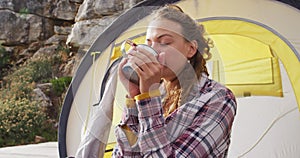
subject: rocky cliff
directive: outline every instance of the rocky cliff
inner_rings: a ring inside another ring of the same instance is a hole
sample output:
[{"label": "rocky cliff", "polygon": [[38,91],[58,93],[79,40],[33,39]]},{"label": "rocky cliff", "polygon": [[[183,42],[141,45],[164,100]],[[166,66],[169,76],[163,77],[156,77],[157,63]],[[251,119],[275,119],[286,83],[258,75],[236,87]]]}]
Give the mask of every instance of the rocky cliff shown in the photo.
[{"label": "rocky cliff", "polygon": [[29,59],[33,60],[53,55],[56,51],[62,47],[66,49],[70,49],[68,60],[65,64],[62,70],[62,75],[73,75],[76,65],[84,53],[103,30],[121,13],[141,0],[55,0],[28,0],[24,1],[16,0],[1,0],[0,3],[0,42],[3,48],[12,55],[10,65],[13,66],[22,64]]},{"label": "rocky cliff", "polygon": [[[47,113],[58,113],[63,99],[63,93],[58,96],[53,94],[53,87],[49,80],[60,78],[66,76],[72,77],[77,68],[77,66],[87,50],[102,31],[115,19],[123,12],[142,0],[0,0],[0,69],[0,103],[4,104],[13,99],[31,96],[31,99],[38,100],[42,106],[49,107]],[[22,72],[26,75],[28,70],[19,71],[29,65],[36,69],[29,69],[38,73],[31,73],[32,77],[26,80],[24,76],[12,75]],[[48,59],[50,64],[46,63],[40,63],[37,61],[44,61]],[[14,84],[18,90],[12,91]],[[27,91],[20,93],[24,88]],[[24,80],[27,83],[20,83]],[[26,85],[25,88],[19,85]],[[59,114],[55,114],[55,119]],[[26,94],[31,93],[31,95]]]}]

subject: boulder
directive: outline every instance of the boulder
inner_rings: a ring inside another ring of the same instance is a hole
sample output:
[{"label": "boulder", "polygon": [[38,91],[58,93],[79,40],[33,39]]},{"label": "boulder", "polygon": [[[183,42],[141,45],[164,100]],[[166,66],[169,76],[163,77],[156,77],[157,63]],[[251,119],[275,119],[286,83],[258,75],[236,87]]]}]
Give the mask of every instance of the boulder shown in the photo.
[{"label": "boulder", "polygon": [[115,13],[123,10],[123,5],[122,0],[85,0],[80,6],[77,14],[75,20],[77,22],[84,20],[92,19],[96,19],[101,18],[104,16],[111,15],[115,14]]},{"label": "boulder", "polygon": [[74,47],[83,47],[87,48],[91,46],[94,41],[104,30],[107,26],[113,22],[113,21],[117,16],[118,15],[114,15],[112,16],[107,16],[100,19],[95,19],[80,21],[75,23],[72,29],[72,31],[67,40],[67,45]]},{"label": "boulder", "polygon": [[40,40],[44,40],[50,37],[54,34],[53,27],[53,22],[51,19],[45,18],[31,14],[24,15],[10,11],[11,10],[0,10],[0,20],[1,18],[0,28],[4,28],[5,29],[0,29],[0,39],[4,45],[16,45],[27,44]]},{"label": "boulder", "polygon": [[74,20],[75,18],[75,16],[79,7],[79,5],[75,3],[73,3],[68,0],[62,0],[58,1],[58,2],[53,10],[53,17],[54,17],[58,19],[69,20]]},{"label": "boulder", "polygon": [[80,1],[60,0],[9,0],[1,0],[0,3],[0,8],[2,9],[6,9],[22,14],[32,14],[44,17],[59,19],[66,20],[74,20],[76,14],[80,4],[79,5]]},{"label": "boulder", "polygon": [[39,88],[36,88],[33,90],[34,94],[34,99],[39,102],[39,105],[43,107],[46,107],[53,106],[51,101],[49,97],[47,97],[43,91]]},{"label": "boulder", "polygon": [[51,45],[49,46],[45,46],[41,48],[33,55],[32,59],[33,61],[43,59],[51,59],[51,57],[55,55],[56,53],[57,55],[57,50],[59,46],[55,45]]},{"label": "boulder", "polygon": [[28,42],[28,36],[29,38],[28,31],[30,27],[29,24],[26,20],[25,18],[21,18],[19,15],[19,14],[12,12],[14,11],[6,10],[0,10],[0,17],[1,21],[0,26],[0,39],[3,43],[1,44],[8,45],[14,45],[26,43]]},{"label": "boulder", "polygon": [[45,41],[45,45],[63,45],[67,39],[67,35],[60,35],[56,34],[54,35]]},{"label": "boulder", "polygon": [[69,35],[71,33],[72,29],[72,27],[70,26],[54,26],[54,30],[55,34],[62,35]]},{"label": "boulder", "polygon": [[5,9],[14,10],[14,7],[13,0],[1,0],[0,3],[0,8]]}]

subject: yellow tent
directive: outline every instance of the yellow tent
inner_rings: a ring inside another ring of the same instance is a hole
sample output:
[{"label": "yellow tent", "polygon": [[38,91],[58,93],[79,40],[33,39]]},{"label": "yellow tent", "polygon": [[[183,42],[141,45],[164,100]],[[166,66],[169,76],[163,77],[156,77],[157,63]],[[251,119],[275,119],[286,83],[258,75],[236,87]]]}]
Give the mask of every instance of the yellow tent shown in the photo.
[{"label": "yellow tent", "polygon": [[[78,69],[66,96],[60,119],[59,130],[59,149],[61,157],[70,157],[75,155],[81,140],[81,136],[87,131],[94,113],[93,106],[103,100],[104,89],[108,79],[115,75],[114,69],[118,63],[120,55],[120,44],[129,37],[139,43],[143,43],[148,20],[147,15],[153,10],[166,3],[177,3],[185,12],[204,25],[207,31],[207,37],[214,41],[214,46],[212,50],[213,58],[208,61],[210,77],[228,86],[236,94],[238,101],[238,109],[232,132],[232,140],[228,157],[298,157],[300,153],[300,116],[299,112],[300,102],[300,22],[300,11],[282,2],[266,0],[228,0],[220,1],[216,0],[154,1],[142,2],[122,15],[99,36],[87,53]],[[124,95],[122,86],[116,80],[113,120],[108,140],[106,150],[110,151],[115,141],[113,129],[119,120],[121,114]],[[99,122],[100,125],[106,122]]]}]

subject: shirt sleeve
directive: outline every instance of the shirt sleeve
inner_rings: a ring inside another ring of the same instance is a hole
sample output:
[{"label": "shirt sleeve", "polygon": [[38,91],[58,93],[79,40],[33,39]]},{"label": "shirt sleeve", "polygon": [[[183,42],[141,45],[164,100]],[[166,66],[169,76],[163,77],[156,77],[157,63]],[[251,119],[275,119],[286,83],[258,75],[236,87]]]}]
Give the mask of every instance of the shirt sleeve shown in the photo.
[{"label": "shirt sleeve", "polygon": [[132,130],[132,132],[137,133],[138,131],[139,126],[138,115],[137,106],[136,108],[135,100],[131,98],[126,98],[126,106],[124,107],[123,114],[121,121],[119,125],[120,126],[128,125],[127,126],[128,128]]},{"label": "shirt sleeve", "polygon": [[137,151],[133,151],[135,150],[131,148],[130,140],[135,140],[138,134],[139,129],[138,112],[136,106],[135,100],[131,98],[126,98],[126,106],[124,107],[122,116],[121,121],[116,127],[115,132],[117,143],[113,150],[112,157],[140,157],[140,153],[138,148],[134,149]]},{"label": "shirt sleeve", "polygon": [[[138,119],[139,119],[140,127],[139,140],[137,143],[139,146],[141,151],[144,156],[152,156],[165,157],[169,155],[170,149],[165,147],[170,146],[170,142],[167,136],[166,128],[165,124],[165,120],[163,116],[162,106],[161,104],[161,100],[159,96],[155,97],[153,97],[140,100],[137,99],[136,104],[137,102],[137,108],[139,112]],[[163,155],[155,155],[156,151]]]},{"label": "shirt sleeve", "polygon": [[[118,136],[118,146],[116,151],[119,151],[118,155],[127,156],[134,156],[132,155],[159,157],[222,157],[227,154],[228,145],[229,145],[230,132],[235,112],[236,104],[233,95],[228,91],[220,91],[212,95],[210,94],[207,102],[200,99],[197,99],[183,105],[188,108],[181,108],[186,112],[177,111],[177,117],[179,117],[183,120],[191,120],[184,118],[193,116],[193,121],[189,123],[189,126],[174,140],[172,142],[168,136],[168,131],[163,114],[161,104],[160,96],[146,97],[136,98],[136,102],[138,113],[139,126],[138,139],[135,145],[128,147],[126,140],[121,131]],[[191,113],[189,116],[184,115]],[[186,109],[192,110],[190,112]]]}]

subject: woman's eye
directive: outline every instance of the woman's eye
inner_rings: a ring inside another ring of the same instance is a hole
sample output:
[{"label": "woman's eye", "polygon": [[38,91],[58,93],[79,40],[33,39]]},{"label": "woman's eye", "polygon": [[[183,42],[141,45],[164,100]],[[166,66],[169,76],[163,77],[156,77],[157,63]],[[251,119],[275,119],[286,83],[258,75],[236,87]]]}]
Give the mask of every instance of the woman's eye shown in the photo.
[{"label": "woman's eye", "polygon": [[165,46],[169,45],[171,43],[169,42],[163,42],[161,43],[160,44],[160,45]]}]

